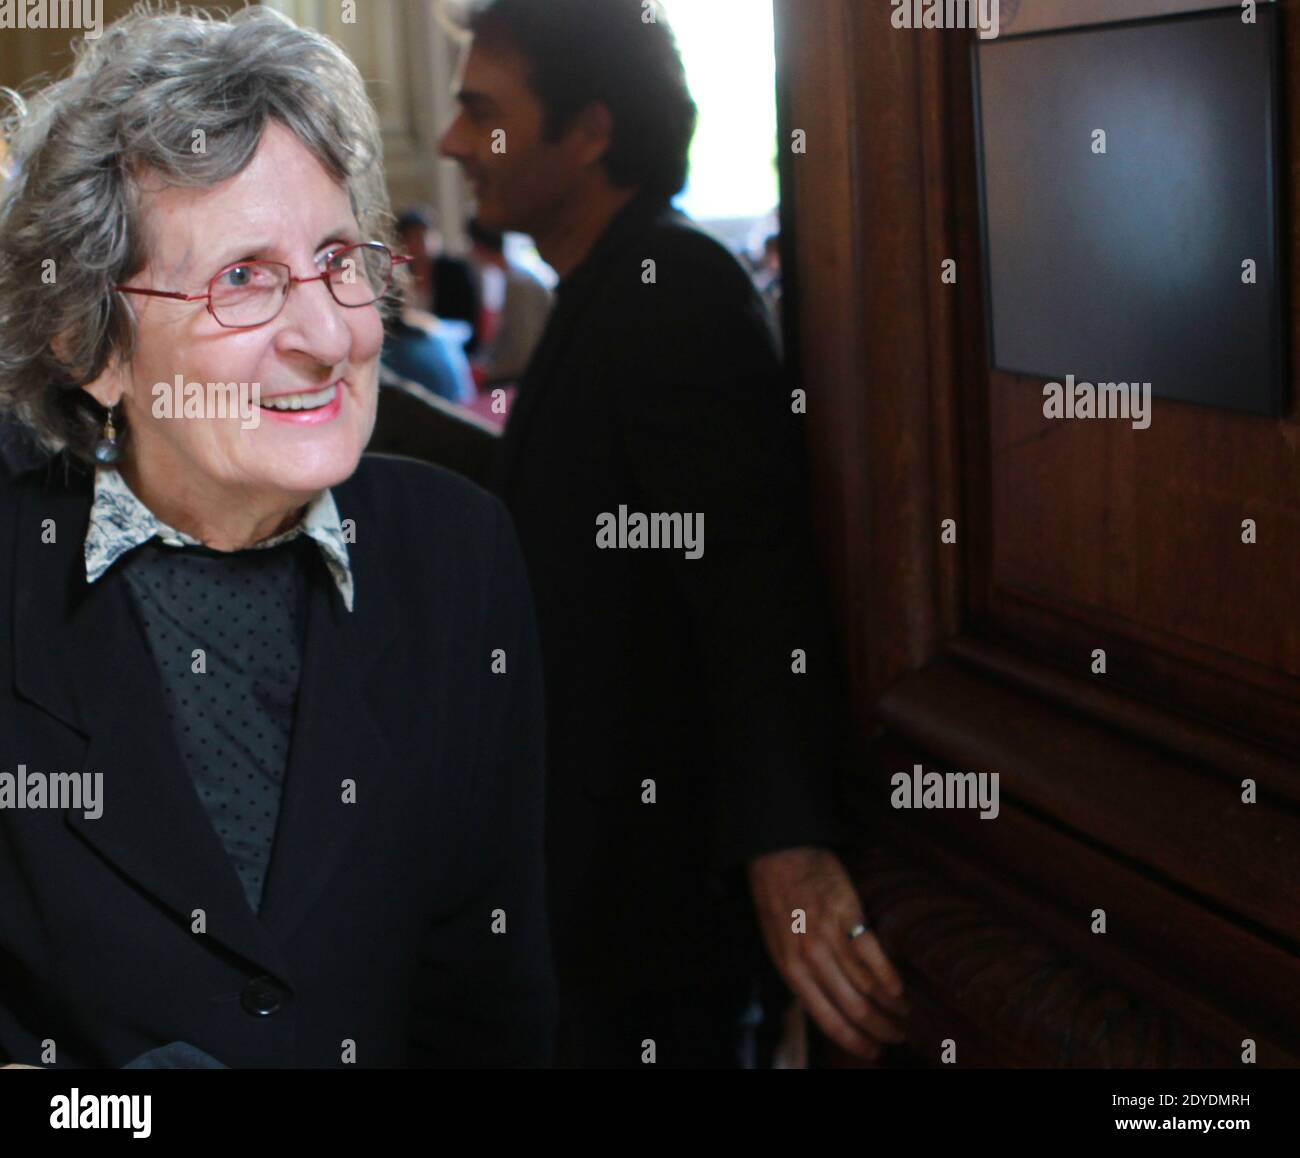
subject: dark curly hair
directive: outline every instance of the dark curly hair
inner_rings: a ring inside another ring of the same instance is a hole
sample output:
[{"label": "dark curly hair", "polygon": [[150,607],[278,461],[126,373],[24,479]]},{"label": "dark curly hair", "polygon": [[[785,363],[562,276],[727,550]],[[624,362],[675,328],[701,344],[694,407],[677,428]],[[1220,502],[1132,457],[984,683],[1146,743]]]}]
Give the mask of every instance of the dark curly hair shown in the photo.
[{"label": "dark curly hair", "polygon": [[548,141],[558,140],[581,111],[595,101],[606,105],[614,122],[613,141],[603,161],[612,181],[621,188],[634,187],[670,198],[681,190],[688,175],[690,146],[696,128],[697,108],[691,95],[677,44],[658,0],[489,0],[471,11],[466,24],[480,44],[509,48],[522,55],[529,67],[529,83],[545,110],[544,134]]}]

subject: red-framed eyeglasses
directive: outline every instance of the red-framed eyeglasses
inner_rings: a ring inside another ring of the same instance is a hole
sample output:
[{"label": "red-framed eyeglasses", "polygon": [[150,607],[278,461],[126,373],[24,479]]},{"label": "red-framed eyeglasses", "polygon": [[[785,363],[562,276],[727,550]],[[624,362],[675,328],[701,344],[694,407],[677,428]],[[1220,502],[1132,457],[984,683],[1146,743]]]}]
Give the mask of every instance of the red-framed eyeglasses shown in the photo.
[{"label": "red-framed eyeglasses", "polygon": [[282,311],[293,286],[322,280],[337,303],[346,308],[359,308],[375,304],[387,294],[393,283],[395,267],[412,262],[412,256],[396,254],[380,242],[367,242],[330,251],[325,257],[326,269],[315,277],[295,277],[287,264],[264,261],[243,261],[226,266],[210,280],[206,294],[191,294],[120,285],[115,288],[124,293],[188,302],[206,301],[207,309],[219,326],[231,329],[248,329],[271,323]]}]

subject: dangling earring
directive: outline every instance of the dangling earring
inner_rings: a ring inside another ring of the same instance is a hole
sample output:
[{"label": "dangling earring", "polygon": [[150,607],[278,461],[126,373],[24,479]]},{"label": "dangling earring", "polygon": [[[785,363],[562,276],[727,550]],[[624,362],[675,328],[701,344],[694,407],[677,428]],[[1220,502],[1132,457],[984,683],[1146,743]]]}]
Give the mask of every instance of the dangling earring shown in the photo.
[{"label": "dangling earring", "polygon": [[108,413],[102,437],[95,446],[94,455],[98,463],[105,465],[111,465],[120,460],[121,450],[118,443],[113,418],[115,407],[110,407]]}]

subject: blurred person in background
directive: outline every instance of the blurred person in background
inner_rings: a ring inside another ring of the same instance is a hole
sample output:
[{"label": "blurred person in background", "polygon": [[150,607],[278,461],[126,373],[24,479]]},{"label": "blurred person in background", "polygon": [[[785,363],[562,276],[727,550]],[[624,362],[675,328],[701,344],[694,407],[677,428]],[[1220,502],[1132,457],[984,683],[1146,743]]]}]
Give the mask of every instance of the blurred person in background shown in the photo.
[{"label": "blurred person in background", "polygon": [[462,405],[469,405],[477,398],[477,390],[472,371],[458,334],[448,332],[456,323],[449,324],[421,311],[405,308],[387,321],[382,359],[384,364],[400,377],[416,383],[441,398]]},{"label": "blurred person in background", "polygon": [[406,210],[399,216],[396,227],[399,243],[411,258],[410,268],[412,285],[408,305],[444,320],[466,323],[470,328],[470,336],[465,345],[466,354],[473,354],[479,347],[479,295],[473,267],[467,259],[453,256],[445,252],[443,237],[432,210],[417,207]]},{"label": "blurred person in background", "polygon": [[[484,228],[528,233],[560,279],[555,310],[523,381],[504,438],[497,482],[519,529],[537,602],[548,695],[548,873],[561,1009],[558,1062],[574,1066],[641,1066],[651,1040],[657,1065],[712,1067],[753,1063],[747,1029],[766,951],[784,983],[830,1039],[865,1058],[902,1039],[902,984],[870,927],[837,849],[845,836],[835,818],[832,783],[846,720],[809,521],[801,429],[760,298],[737,259],[671,208],[684,183],[696,111],[663,9],[644,0],[490,0],[470,15],[471,42],[458,83],[459,114],[441,142],[471,183]],[[631,512],[677,520],[678,536],[656,550],[608,527]],[[687,517],[696,521],[698,554],[684,543]],[[769,992],[768,1024],[776,1021],[778,995]]]},{"label": "blurred person in background", "polygon": [[468,223],[468,233],[473,246],[472,256],[479,273],[484,314],[495,306],[494,316],[481,322],[481,332],[486,335],[473,366],[475,380],[481,388],[515,383],[523,374],[542,336],[552,307],[552,294],[536,275],[507,258],[504,233],[484,228],[476,217]]}]

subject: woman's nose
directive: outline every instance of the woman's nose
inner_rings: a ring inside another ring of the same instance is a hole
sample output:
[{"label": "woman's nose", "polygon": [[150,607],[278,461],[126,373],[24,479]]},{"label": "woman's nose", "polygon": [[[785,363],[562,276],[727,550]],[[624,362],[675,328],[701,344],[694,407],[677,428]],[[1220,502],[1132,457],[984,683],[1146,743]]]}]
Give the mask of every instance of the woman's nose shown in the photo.
[{"label": "woman's nose", "polygon": [[280,339],[300,352],[309,354],[322,365],[337,365],[347,360],[352,346],[352,333],[347,309],[336,301],[326,281],[320,278],[293,283],[281,317],[285,323]]}]

